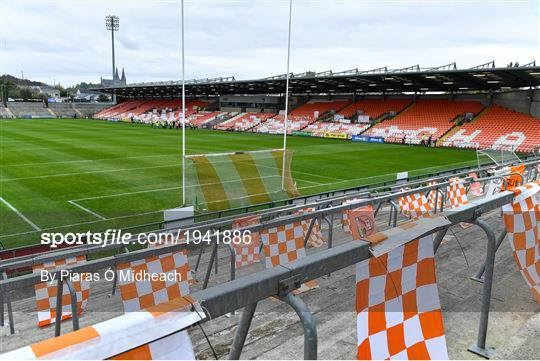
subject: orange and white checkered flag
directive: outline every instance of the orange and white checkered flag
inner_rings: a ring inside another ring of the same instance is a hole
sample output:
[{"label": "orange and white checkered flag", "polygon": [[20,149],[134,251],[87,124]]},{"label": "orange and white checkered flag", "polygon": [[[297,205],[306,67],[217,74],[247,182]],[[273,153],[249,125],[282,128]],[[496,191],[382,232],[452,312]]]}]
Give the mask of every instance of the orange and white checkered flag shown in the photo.
[{"label": "orange and white checkered flag", "polygon": [[[344,210],[342,214],[342,218],[341,223],[343,227],[343,231],[346,233],[351,234],[351,231],[349,221],[347,214],[347,210]],[[361,201],[361,199],[357,198],[353,198],[355,199],[349,199],[342,202],[343,205],[355,203]]]},{"label": "orange and white checkered flag", "polygon": [[[125,263],[117,265],[117,277],[125,312],[129,313],[161,306],[188,295],[191,274],[187,256],[187,250],[181,250],[150,257],[140,260]],[[151,359],[167,359],[172,349],[184,350],[181,358],[194,359],[194,355],[191,340],[186,330],[169,336],[161,340],[154,341],[154,345],[142,345],[144,353],[129,354],[120,359],[132,358],[137,359],[145,358],[140,356],[150,353]],[[170,240],[162,244],[156,244],[155,247],[160,247],[169,244]],[[166,353],[161,355],[163,349]]]},{"label": "orange and white checkered flag", "polygon": [[410,242],[393,249],[388,252],[361,262],[356,265],[356,301],[357,323],[357,358],[362,360],[379,359],[448,359],[442,315],[437,287],[432,235]]},{"label": "orange and white checkered flag", "polygon": [[347,219],[347,224],[352,234],[353,240],[361,240],[377,232],[373,208],[370,204],[369,206],[361,207],[357,208],[346,211]]},{"label": "orange and white checkered flag", "polygon": [[[52,282],[54,283],[46,282],[39,283],[34,286],[35,290],[37,314],[38,316],[38,326],[43,327],[56,322],[56,310],[57,288],[57,281]],[[38,273],[42,270],[52,271],[86,262],[86,257],[82,255],[81,256],[71,257],[64,259],[34,264],[33,269],[34,273]],[[81,274],[80,280],[73,280],[71,283],[76,293],[77,301],[77,313],[80,315],[86,307],[89,295],[89,290],[90,286],[89,281],[84,279],[84,274]],[[62,301],[62,313],[61,320],[72,318],[71,298],[67,284],[64,282],[63,286]]]},{"label": "orange and white checkered flag", "polygon": [[426,196],[422,193],[418,193],[416,194],[411,194],[405,197],[405,201],[409,217],[414,219],[416,218],[423,217],[429,215],[433,208],[430,203]]},{"label": "orange and white checkered flag", "polygon": [[513,189],[515,195],[513,203],[502,207],[504,221],[511,247],[514,253],[514,259],[522,275],[529,287],[536,301],[540,304],[540,206],[536,197],[540,190],[540,181],[535,183],[531,183]]},{"label": "orange and white checkered flag", "polygon": [[[232,241],[231,246],[235,253],[235,266],[238,268],[260,262],[260,238],[258,232],[252,232],[249,237],[242,237],[242,242],[237,244]],[[250,216],[238,218],[233,222],[232,229],[237,229],[260,223],[260,216],[256,215],[254,216]]]},{"label": "orange and white checkered flag", "polygon": [[[156,242],[152,243],[148,243],[148,248],[157,248],[162,247],[167,245],[171,245],[184,244],[185,242],[185,233],[180,233],[180,237],[175,237],[170,234],[164,236]],[[187,275],[189,286],[198,283],[193,276],[193,273],[190,268]],[[186,256],[187,260],[188,253],[187,248],[182,251]]]},{"label": "orange and white checkered flag", "polygon": [[447,199],[451,208],[456,208],[460,207],[469,203],[467,195],[467,191],[464,185],[465,180],[458,178],[451,178],[447,187]]},{"label": "orange and white checkered flag", "polygon": [[[408,203],[407,197],[406,196],[402,196],[397,199],[398,205],[399,208],[401,213],[407,217],[410,217],[410,209],[409,211],[410,206]],[[400,189],[400,192],[406,191],[410,189],[408,188],[404,188],[406,189]]]},{"label": "orange and white checkered flag", "polygon": [[[283,265],[306,257],[306,253],[304,245],[304,229],[301,222],[294,222],[294,223],[261,230],[260,235],[263,246],[263,250],[265,257],[266,268],[271,268],[279,265]],[[300,293],[318,287],[317,283],[313,280],[303,284],[295,293]]]},{"label": "orange and white checkered flag", "polygon": [[176,298],[189,294],[189,275],[190,271],[187,256],[187,252],[185,251],[174,251],[156,256],[149,257],[144,259],[120,264],[117,267],[117,277],[125,312],[133,312],[163,303],[168,302]]},{"label": "orange and white checkered flag", "polygon": [[[442,208],[441,207],[443,203],[443,197],[437,189],[432,189],[429,193],[428,197],[429,203],[431,207],[438,210]],[[429,183],[428,181],[428,186],[434,186],[438,184],[438,182],[434,181],[430,181]]]},{"label": "orange and white checkered flag", "polygon": [[[325,242],[322,234],[320,224],[317,218],[314,223],[309,237],[306,244],[307,247],[313,247],[317,248],[322,246]],[[310,219],[302,221],[301,222],[304,234],[307,235],[311,221],[313,221]],[[309,207],[300,210],[294,213],[296,215],[301,214],[305,214],[316,211],[314,207]]]},{"label": "orange and white checkered flag", "polygon": [[202,320],[206,317],[199,304],[188,296],[175,299],[168,303],[152,307],[140,312],[126,314],[88,327],[39,342],[10,352],[2,355],[2,359],[9,360],[65,359],[78,360],[90,360],[115,359],[122,360],[195,359],[194,351],[188,333],[184,329]]},{"label": "orange and white checkered flag", "polygon": [[[474,196],[479,197],[483,196],[484,192],[482,184],[479,182],[472,182],[469,189],[470,193]],[[468,176],[474,180],[478,179],[478,175],[475,173],[469,173]]]}]

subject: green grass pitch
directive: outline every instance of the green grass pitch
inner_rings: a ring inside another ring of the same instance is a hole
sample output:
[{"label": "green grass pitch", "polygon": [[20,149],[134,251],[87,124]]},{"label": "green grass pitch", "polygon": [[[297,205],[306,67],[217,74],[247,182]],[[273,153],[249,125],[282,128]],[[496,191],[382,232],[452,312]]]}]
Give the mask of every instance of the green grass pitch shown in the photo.
[{"label": "green grass pitch", "polygon": [[[6,248],[37,242],[41,231],[72,232],[124,227],[162,220],[162,210],[179,206],[182,198],[181,179],[181,131],[166,129],[155,129],[142,125],[77,119],[0,120],[0,240]],[[292,166],[294,179],[302,195],[395,179],[395,172],[409,171],[411,175],[475,164],[477,155],[471,151],[383,144],[353,143],[349,141],[300,137],[288,137],[288,147],[294,150]],[[187,152],[193,154],[281,148],[282,136],[197,130],[187,132]]]}]

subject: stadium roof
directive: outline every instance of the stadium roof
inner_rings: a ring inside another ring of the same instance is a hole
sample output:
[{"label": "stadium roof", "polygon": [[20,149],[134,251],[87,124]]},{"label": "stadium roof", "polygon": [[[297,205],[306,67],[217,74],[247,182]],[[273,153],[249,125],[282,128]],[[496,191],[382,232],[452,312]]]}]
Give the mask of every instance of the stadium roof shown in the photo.
[{"label": "stadium roof", "polygon": [[[400,69],[389,69],[384,67],[366,71],[355,69],[339,72],[308,72],[290,75],[290,94],[318,94],[333,93],[337,94],[415,92],[445,92],[492,91],[540,86],[540,68],[534,62],[521,66],[495,68],[494,61],[467,69],[457,69],[455,63],[433,68],[422,68],[417,65]],[[260,94],[284,94],[286,74],[266,78],[250,80],[237,80],[233,77],[195,80],[186,81],[186,94],[190,96]],[[131,84],[123,86],[94,88],[100,91],[126,97],[173,97],[181,94],[181,81],[159,82]]]}]

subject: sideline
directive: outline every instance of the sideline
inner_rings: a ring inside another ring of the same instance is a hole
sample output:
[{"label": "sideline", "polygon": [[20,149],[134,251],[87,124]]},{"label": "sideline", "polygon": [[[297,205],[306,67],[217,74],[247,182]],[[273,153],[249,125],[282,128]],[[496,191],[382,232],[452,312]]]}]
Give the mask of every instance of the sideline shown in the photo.
[{"label": "sideline", "polygon": [[86,208],[74,201],[71,200],[67,202],[75,206],[92,215],[99,219],[103,220],[107,220],[108,219],[95,212],[87,208]]},{"label": "sideline", "polygon": [[0,202],[1,202],[7,206],[8,208],[14,212],[24,221],[37,231],[41,231],[41,229],[20,212],[13,206],[9,203],[2,197],[0,197]]}]

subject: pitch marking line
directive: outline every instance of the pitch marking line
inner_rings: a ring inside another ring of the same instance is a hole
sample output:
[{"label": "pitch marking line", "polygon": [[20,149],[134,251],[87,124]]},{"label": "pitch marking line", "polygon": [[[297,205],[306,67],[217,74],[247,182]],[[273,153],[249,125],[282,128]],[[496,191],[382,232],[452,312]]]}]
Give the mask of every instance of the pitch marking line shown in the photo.
[{"label": "pitch marking line", "polygon": [[[127,192],[105,195],[74,199],[67,202],[75,202],[115,197],[128,195],[149,193],[156,192],[181,189],[183,188],[180,185],[175,187],[161,188],[145,190],[131,192]],[[216,184],[231,183],[240,182],[240,180],[233,180],[229,181],[224,181],[217,183],[205,183],[200,185],[211,185]],[[266,177],[261,177],[247,178],[243,180],[248,180],[270,178],[274,178],[279,176],[268,176]],[[301,181],[309,183],[320,185],[325,185],[325,184],[307,180],[297,178]],[[192,185],[190,186],[186,186],[186,189],[196,187],[199,185]]]},{"label": "pitch marking line", "polygon": [[48,175],[36,176],[26,177],[12,178],[0,179],[0,182],[7,182],[20,180],[35,179],[58,177],[71,176],[87,174],[94,174],[107,173],[122,172],[142,170],[152,169],[167,168],[176,167],[180,168],[180,164],[173,164],[171,165],[164,165],[144,167],[138,167],[118,169],[91,171],[71,173],[54,174]]},{"label": "pitch marking line", "polygon": [[71,200],[67,202],[75,206],[92,215],[99,219],[103,220],[107,220],[108,219],[95,212],[77,203],[76,202],[76,201]]},{"label": "pitch marking line", "polygon": [[[307,175],[318,178],[325,178],[331,180],[338,181],[342,181],[343,179],[336,178],[332,177],[325,176],[309,173],[291,169],[291,173],[295,173]],[[260,167],[274,169],[274,167],[258,164],[257,167]],[[306,180],[297,178],[297,179],[309,182],[311,182]],[[324,183],[312,182],[313,183],[323,184]],[[245,162],[241,162],[239,163],[243,163]]]},{"label": "pitch marking line", "polygon": [[0,197],[0,202],[1,202],[6,205],[9,209],[16,213],[20,218],[37,231],[41,231],[41,229],[20,212],[13,206],[4,199],[5,198]]},{"label": "pitch marking line", "polygon": [[0,168],[17,167],[40,165],[62,164],[71,163],[88,163],[97,162],[112,161],[116,161],[128,159],[150,158],[153,157],[170,157],[172,156],[177,157],[181,156],[174,154],[162,154],[160,155],[134,156],[128,157],[113,157],[109,158],[89,159],[72,160],[66,161],[42,162],[29,163],[17,164],[13,164],[0,166]]}]

